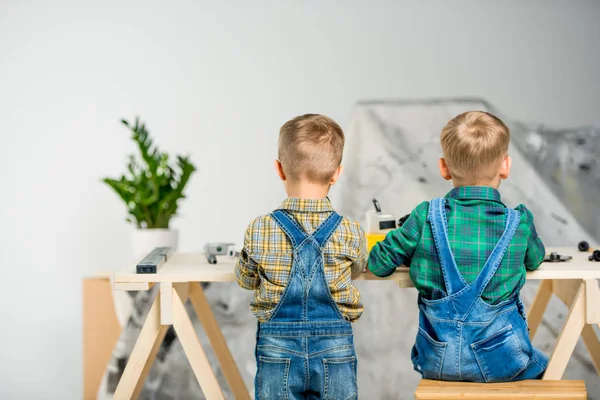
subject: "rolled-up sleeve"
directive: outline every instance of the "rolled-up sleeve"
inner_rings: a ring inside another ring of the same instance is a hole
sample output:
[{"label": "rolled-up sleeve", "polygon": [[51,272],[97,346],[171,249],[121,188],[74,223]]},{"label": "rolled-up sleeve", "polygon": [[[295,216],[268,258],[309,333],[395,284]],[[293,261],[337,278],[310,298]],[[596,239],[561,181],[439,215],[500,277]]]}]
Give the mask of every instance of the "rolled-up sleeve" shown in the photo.
[{"label": "rolled-up sleeve", "polygon": [[534,224],[534,217],[530,210],[523,205],[519,205],[517,209],[522,215],[521,223],[525,224],[527,229],[526,233],[527,235],[527,248],[524,261],[525,266],[527,270],[535,270],[540,266],[544,259],[546,250],[541,238],[540,239]]},{"label": "rolled-up sleeve", "polygon": [[249,290],[255,290],[259,288],[260,278],[258,271],[258,265],[250,256],[251,252],[252,224],[250,224],[245,233],[244,244],[243,249],[241,250],[239,259],[235,267],[235,274],[238,285],[243,288]]},{"label": "rolled-up sleeve", "polygon": [[352,272],[352,276],[355,277],[359,276],[365,269],[367,265],[368,257],[367,245],[366,240],[366,236],[364,231],[360,225],[358,226],[359,236],[359,245],[357,258],[354,261],[351,268]]},{"label": "rolled-up sleeve", "polygon": [[428,203],[424,202],[414,209],[403,225],[403,226],[388,233],[383,241],[376,244],[371,250],[369,255],[368,264],[369,270],[375,275],[381,277],[385,277],[394,273],[397,267],[409,264],[413,256],[421,237],[422,227],[426,220],[421,215],[426,215],[428,208]]}]

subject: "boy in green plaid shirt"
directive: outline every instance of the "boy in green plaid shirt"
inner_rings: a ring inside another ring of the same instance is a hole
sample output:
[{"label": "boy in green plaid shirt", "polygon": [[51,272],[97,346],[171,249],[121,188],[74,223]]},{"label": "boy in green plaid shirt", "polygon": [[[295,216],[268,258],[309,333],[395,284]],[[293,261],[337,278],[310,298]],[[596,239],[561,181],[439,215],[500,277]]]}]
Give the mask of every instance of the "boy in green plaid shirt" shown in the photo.
[{"label": "boy in green plaid shirt", "polygon": [[456,117],[446,125],[441,134],[443,157],[438,162],[443,179],[452,180],[454,187],[444,198],[421,203],[412,212],[402,227],[391,232],[371,250],[368,263],[369,270],[381,278],[390,275],[401,265],[410,266],[410,276],[419,292],[420,326],[412,356],[414,368],[426,378],[433,379],[487,382],[537,378],[545,368],[547,360],[529,341],[523,307],[518,295],[525,282],[527,270],[536,270],[543,260],[546,250],[535,229],[532,213],[522,204],[513,210],[505,206],[498,191],[501,180],[508,178],[512,159],[507,155],[510,135],[505,123],[486,112],[467,112]]}]

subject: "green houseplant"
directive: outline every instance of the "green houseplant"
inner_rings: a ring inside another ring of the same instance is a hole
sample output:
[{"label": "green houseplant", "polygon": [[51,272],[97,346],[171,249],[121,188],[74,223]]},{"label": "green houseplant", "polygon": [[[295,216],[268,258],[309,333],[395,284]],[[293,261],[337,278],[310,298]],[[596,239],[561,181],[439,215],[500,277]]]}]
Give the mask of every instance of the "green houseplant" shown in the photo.
[{"label": "green houseplant", "polygon": [[184,190],[191,176],[196,168],[187,157],[177,156],[176,163],[170,163],[168,154],[161,152],[153,142],[145,125],[136,118],[135,123],[131,124],[126,120],[120,120],[130,131],[132,139],[138,147],[140,158],[132,154],[128,156],[127,172],[118,179],[104,178],[103,182],[110,186],[126,205],[129,214],[126,220],[138,227],[134,241],[134,253],[142,253],[156,246],[167,246],[176,247],[177,237],[177,232],[169,229],[169,224],[172,218],[177,215],[178,201],[185,198]]}]

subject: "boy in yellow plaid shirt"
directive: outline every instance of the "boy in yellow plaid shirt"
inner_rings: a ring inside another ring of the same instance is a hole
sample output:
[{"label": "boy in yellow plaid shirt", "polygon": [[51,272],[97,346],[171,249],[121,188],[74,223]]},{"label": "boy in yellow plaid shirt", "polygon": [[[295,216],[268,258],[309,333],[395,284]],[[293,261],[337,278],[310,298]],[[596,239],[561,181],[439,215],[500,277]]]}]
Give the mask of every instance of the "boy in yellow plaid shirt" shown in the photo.
[{"label": "boy in yellow plaid shirt", "polygon": [[242,288],[255,291],[250,307],[258,320],[256,351],[257,369],[255,380],[255,399],[353,398],[357,395],[356,370],[357,364],[351,324],[359,318],[363,310],[359,293],[352,280],[352,276],[361,273],[365,268],[368,256],[364,232],[358,222],[341,216],[334,211],[327,196],[330,188],[338,179],[342,171],[341,161],[344,143],[344,132],[332,119],[320,115],[308,114],[287,121],[280,130],[278,159],[274,164],[288,197],[276,211],[254,219],[246,230],[243,248],[235,270],[237,282]]}]

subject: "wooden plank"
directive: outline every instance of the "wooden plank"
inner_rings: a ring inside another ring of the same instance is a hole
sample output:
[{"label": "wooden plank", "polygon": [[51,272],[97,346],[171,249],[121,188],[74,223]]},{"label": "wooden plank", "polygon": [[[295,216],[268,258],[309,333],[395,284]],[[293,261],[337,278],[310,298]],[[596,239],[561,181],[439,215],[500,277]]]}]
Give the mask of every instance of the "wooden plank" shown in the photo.
[{"label": "wooden plank", "polygon": [[173,325],[182,346],[187,356],[193,371],[197,379],[205,397],[210,400],[223,400],[224,396],[222,391],[209,363],[205,353],[200,344],[193,326],[177,290],[173,291]]},{"label": "wooden plank", "polygon": [[545,311],[552,295],[552,280],[543,280],[540,285],[527,315],[528,324],[530,331],[530,338],[532,341],[542,320]]},{"label": "wooden plank", "polygon": [[[161,329],[156,340],[140,377],[137,384],[132,397],[134,399],[138,398],[143,388],[145,381],[163,341],[166,334],[170,326],[161,322]],[[163,299],[161,296],[161,320],[162,316]],[[183,285],[183,287],[187,288],[187,284],[177,284],[179,285]],[[171,315],[172,313],[172,299],[170,300],[171,308]],[[172,289],[170,292],[172,297]]]},{"label": "wooden plank", "polygon": [[478,399],[507,399],[543,399],[547,400],[562,399],[588,399],[584,381],[580,380],[548,381],[532,380],[502,383],[476,383],[435,381],[423,379],[419,384],[415,392],[416,400]]},{"label": "wooden plank", "polygon": [[[209,264],[202,253],[174,253],[158,273],[154,274],[136,274],[133,266],[115,274],[115,283],[145,282],[198,282],[235,281],[234,267],[236,260],[225,257],[219,258],[217,264]],[[600,279],[600,263],[590,263],[587,259],[588,253],[579,252],[575,247],[549,249],[548,252],[557,250],[560,254],[572,256],[572,261],[560,263],[544,263],[539,269],[527,273],[527,279],[544,280],[548,279],[561,280],[584,279]],[[410,278],[408,274],[408,268],[399,268],[397,272],[385,279],[401,282],[402,287],[410,286]],[[380,280],[371,273],[364,273],[356,279],[360,280]]]},{"label": "wooden plank", "polygon": [[163,328],[160,324],[160,296],[157,295],[148,314],[145,322],[131,354],[113,397],[116,400],[128,400],[133,398],[134,393],[138,387],[138,383],[141,379],[143,374],[147,369],[148,360],[160,338],[160,335]]},{"label": "wooden plank", "polygon": [[586,316],[585,291],[585,284],[581,283],[578,291],[570,307],[570,311],[563,329],[559,336],[554,350],[543,378],[545,380],[560,380],[562,377],[584,327],[586,323],[585,320]]},{"label": "wooden plank", "polygon": [[151,285],[149,282],[114,282],[113,285],[113,290],[128,291],[146,291],[150,289]]},{"label": "wooden plank", "polygon": [[107,365],[111,358],[113,349],[117,342],[121,333],[121,327],[115,313],[111,285],[109,277],[101,278],[93,277],[83,279],[83,370],[84,388],[83,399],[96,399],[100,383],[105,372]]},{"label": "wooden plank", "polygon": [[210,341],[214,351],[220,363],[222,370],[229,385],[233,393],[235,399],[246,400],[250,400],[251,398],[227,344],[204,293],[199,283],[196,282],[192,284],[190,292],[190,300],[199,319]]},{"label": "wooden plank", "polygon": [[586,289],[586,322],[589,324],[596,324],[600,323],[600,289],[598,285],[598,281],[594,279],[585,279]]},{"label": "wooden plank", "polygon": [[[154,274],[136,274],[128,272],[119,273],[115,275],[115,283],[149,282],[235,282],[234,264],[220,265],[180,265],[174,264],[170,266],[168,262],[160,273]],[[534,271],[527,272],[527,280],[571,280],[575,277],[581,279],[600,279],[600,263],[590,263],[598,266],[578,267],[570,266],[565,262],[563,266],[545,265]],[[379,278],[369,272],[364,273],[354,280],[389,280],[402,283],[404,287],[410,287],[410,276],[407,268],[399,268],[395,273],[385,278]]]},{"label": "wooden plank", "polygon": [[159,287],[160,291],[159,293],[160,297],[160,311],[161,325],[173,325],[173,286],[171,282],[161,282]]}]

